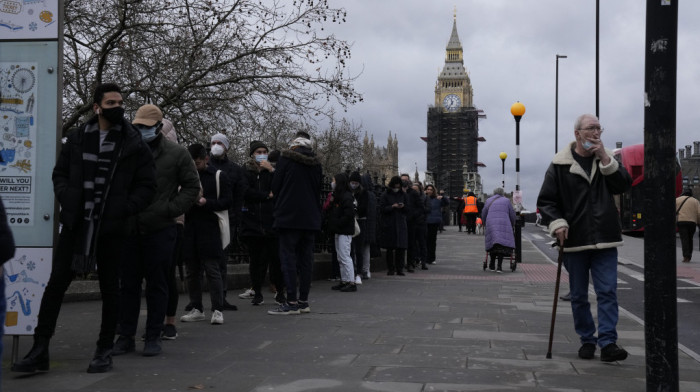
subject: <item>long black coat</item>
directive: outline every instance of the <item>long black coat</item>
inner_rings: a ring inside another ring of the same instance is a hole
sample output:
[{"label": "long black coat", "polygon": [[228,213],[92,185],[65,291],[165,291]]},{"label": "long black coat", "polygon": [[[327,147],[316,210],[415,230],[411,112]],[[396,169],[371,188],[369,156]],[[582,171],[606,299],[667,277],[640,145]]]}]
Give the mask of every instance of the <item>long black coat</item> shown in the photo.
[{"label": "long black coat", "polygon": [[[133,223],[127,224],[128,220],[151,204],[156,191],[156,172],[154,158],[148,145],[143,141],[139,131],[123,119],[120,130],[122,137],[117,147],[121,152],[115,150],[116,161],[113,165],[113,174],[108,186],[100,215],[100,235],[117,235],[124,236],[133,229]],[[84,214],[83,142],[86,126],[96,126],[97,116],[96,115],[80,128],[72,132],[66,137],[52,174],[55,195],[61,206],[60,221],[68,230],[75,230],[82,226]]]},{"label": "long black coat", "polygon": [[244,166],[246,178],[244,189],[244,197],[242,209],[241,236],[270,236],[274,235],[273,228],[274,216],[273,218],[274,199],[269,198],[272,180],[274,174],[266,170],[262,170],[258,171],[258,165],[254,160],[250,160]]},{"label": "long black coat", "polygon": [[350,191],[346,191],[339,195],[334,192],[334,196],[328,215],[328,231],[333,234],[350,235],[354,234],[354,218],[355,214],[354,199]]},{"label": "long black coat", "polygon": [[320,202],[322,169],[320,163],[311,150],[298,146],[295,150],[285,150],[281,152],[274,174],[272,184],[273,197],[275,198],[274,221],[274,228],[318,231],[321,227],[321,206]]},{"label": "long black coat", "polygon": [[[407,213],[406,209],[407,201],[406,194],[401,190],[394,192],[391,189],[387,189],[380,199],[381,227],[380,246],[383,248],[395,248],[406,249],[408,244],[408,231],[406,217]],[[403,203],[405,208],[392,208],[393,203]]]},{"label": "long black coat", "polygon": [[215,211],[227,210],[232,204],[231,189],[228,178],[224,172],[220,173],[220,191],[218,200],[216,189],[216,168],[209,166],[204,170],[198,171],[203,192],[206,202],[202,207],[195,203],[185,215],[185,222],[183,248],[183,257],[189,260],[217,259],[223,256],[222,244],[218,220]]},{"label": "long black coat", "polygon": [[231,208],[229,208],[229,217],[232,227],[239,225],[241,218],[241,208],[243,201],[245,185],[245,172],[239,165],[234,162],[229,160],[227,156],[224,155],[220,158],[212,156],[210,158],[209,165],[225,173],[228,179],[231,192]]},{"label": "long black coat", "polygon": [[[362,177],[362,181],[361,183],[363,188],[360,199],[358,199],[358,216],[367,218],[359,221],[361,228],[364,243],[373,244],[377,243],[377,224],[378,220],[377,213],[377,199],[375,194],[373,191],[373,185],[371,177],[369,173],[365,173]],[[360,206],[366,203],[366,206],[362,207]]]}]

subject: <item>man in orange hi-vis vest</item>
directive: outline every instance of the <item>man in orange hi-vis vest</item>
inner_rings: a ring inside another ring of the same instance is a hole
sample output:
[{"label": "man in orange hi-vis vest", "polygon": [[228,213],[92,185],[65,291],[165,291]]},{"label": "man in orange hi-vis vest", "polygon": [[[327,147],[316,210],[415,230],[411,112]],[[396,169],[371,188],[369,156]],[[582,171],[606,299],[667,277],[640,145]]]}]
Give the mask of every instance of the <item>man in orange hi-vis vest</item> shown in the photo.
[{"label": "man in orange hi-vis vest", "polygon": [[476,218],[478,214],[477,199],[474,193],[470,191],[464,199],[465,203],[464,211],[466,222],[466,232],[469,234],[476,234]]}]

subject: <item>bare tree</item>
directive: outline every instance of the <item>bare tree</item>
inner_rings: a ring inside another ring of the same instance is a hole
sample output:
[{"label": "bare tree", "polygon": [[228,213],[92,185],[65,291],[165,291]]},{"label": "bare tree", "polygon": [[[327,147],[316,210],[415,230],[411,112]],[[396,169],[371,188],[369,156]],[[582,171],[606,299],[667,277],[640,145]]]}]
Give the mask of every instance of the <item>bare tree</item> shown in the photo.
[{"label": "bare tree", "polygon": [[348,75],[344,62],[351,55],[349,43],[324,33],[324,24],[345,22],[346,12],[342,9],[330,8],[326,0],[287,1],[279,0],[111,0],[96,2],[91,0],[65,0],[64,94],[63,131],[70,129],[90,114],[92,90],[96,84],[111,81],[123,87],[129,111],[148,101],[158,105],[175,125],[182,141],[206,140],[211,134],[225,130],[236,146],[256,138],[268,139],[278,144],[296,130],[314,128],[318,117],[327,116],[334,105],[351,105],[363,99],[353,86],[356,75]]},{"label": "bare tree", "polygon": [[315,139],[315,148],[322,165],[325,174],[331,176],[335,174],[349,170],[354,171],[362,166],[362,157],[361,128],[343,118],[339,122],[334,119],[333,113],[331,113],[331,121],[327,129],[319,133]]}]

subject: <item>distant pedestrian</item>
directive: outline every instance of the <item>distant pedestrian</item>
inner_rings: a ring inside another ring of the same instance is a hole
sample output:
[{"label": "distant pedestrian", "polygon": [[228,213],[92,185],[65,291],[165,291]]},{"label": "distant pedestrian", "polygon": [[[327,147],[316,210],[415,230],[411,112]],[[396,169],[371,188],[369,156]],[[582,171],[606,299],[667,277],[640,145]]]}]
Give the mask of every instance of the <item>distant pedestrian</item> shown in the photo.
[{"label": "distant pedestrian", "polygon": [[168,303],[168,273],[171,269],[177,234],[176,217],[183,214],[190,209],[198,195],[200,187],[197,171],[186,149],[181,146],[166,139],[161,131],[163,124],[163,114],[156,105],[148,104],[139,108],[132,123],[141,133],[143,140],[148,144],[155,158],[157,181],[156,194],[151,204],[136,216],[136,222],[124,245],[125,252],[121,262],[119,336],[113,348],[113,355],[121,355],[135,350],[135,338],[141,306],[142,281],[146,281],[145,295],[147,304],[147,311],[145,343],[142,355],[147,356],[154,356],[161,353],[161,336]]},{"label": "distant pedestrian", "polygon": [[393,275],[404,276],[404,257],[406,249],[408,245],[408,232],[406,219],[407,211],[405,207],[407,203],[407,198],[402,188],[402,182],[399,176],[393,176],[390,181],[380,200],[381,223],[381,229],[380,246],[386,249],[386,253],[387,275]]},{"label": "distant pedestrian", "polygon": [[371,249],[377,247],[377,228],[378,218],[377,197],[374,191],[374,185],[371,177],[369,173],[364,173],[361,178],[362,191],[358,200],[358,210],[359,224],[362,229],[360,245],[357,245],[356,253],[362,252],[362,263],[361,267],[362,275],[362,279],[366,280],[371,278],[371,258],[372,254]]},{"label": "distant pedestrian", "polygon": [[321,228],[321,207],[320,203],[322,168],[320,162],[313,151],[311,139],[304,137],[298,137],[291,142],[290,149],[281,152],[273,179],[272,190],[275,199],[274,226],[279,232],[280,257],[287,295],[287,302],[267,313],[273,315],[290,315],[310,312],[309,296],[314,258],[313,252],[315,236]]},{"label": "distant pedestrian", "polygon": [[464,199],[464,204],[465,206],[463,210],[466,222],[466,232],[469,234],[476,234],[476,218],[479,212],[477,200],[478,200],[474,193],[470,191]]},{"label": "distant pedestrian", "polygon": [[690,188],[686,188],[676,200],[676,215],[677,226],[682,246],[683,262],[689,263],[692,257],[693,247],[693,238],[698,224],[700,224],[700,201],[694,198]]},{"label": "distant pedestrian", "polygon": [[504,196],[504,190],[501,188],[496,188],[493,194],[485,203],[482,213],[483,220],[485,223],[485,249],[490,254],[489,271],[501,273],[503,258],[511,255],[515,246],[515,242],[513,230],[515,224],[516,218],[515,212],[509,199]]},{"label": "distant pedestrian", "polygon": [[340,282],[332,287],[333,290],[338,290],[344,292],[353,292],[357,291],[354,264],[351,256],[352,238],[355,226],[355,201],[349,188],[347,176],[343,173],[338,173],[334,177],[331,185],[333,189],[331,203],[331,207],[328,213],[328,230],[334,237],[334,243],[337,254],[340,270]]},{"label": "distant pedestrian", "polygon": [[[597,118],[589,113],[578,117],[574,125],[574,133],[576,140],[556,154],[546,173],[536,204],[544,219],[549,222],[549,232],[563,248],[565,261],[568,265],[572,312],[576,331],[582,345],[577,353],[581,359],[594,359],[596,344],[601,347],[601,361],[609,362],[627,359],[628,353],[616,344],[618,336],[616,328],[618,319],[617,282],[617,247],[623,245],[619,214],[612,195],[624,193],[631,185],[630,175],[613,157],[612,151],[605,149],[601,138],[603,131]],[[597,296],[598,336],[588,300],[589,275],[593,277],[593,285]]]},{"label": "distant pedestrian", "polygon": [[209,157],[204,146],[200,144],[192,144],[187,148],[198,172],[202,190],[195,203],[185,215],[185,224],[183,250],[183,255],[187,269],[187,285],[190,302],[193,308],[179,319],[183,322],[204,321],[206,318],[202,298],[201,276],[203,271],[206,275],[208,284],[212,315],[210,320],[211,324],[218,325],[224,323],[223,310],[224,310],[223,277],[221,273],[221,260],[226,257],[224,250],[219,222],[216,212],[224,211],[231,207],[231,189],[228,178],[225,173],[209,165]]},{"label": "distant pedestrian", "polygon": [[18,372],[48,371],[49,367],[49,342],[55,331],[58,317],[65,293],[77,273],[83,274],[94,271],[96,264],[102,303],[102,319],[97,347],[87,370],[90,373],[102,373],[113,369],[112,352],[118,314],[119,286],[119,271],[126,235],[135,215],[150,205],[156,190],[155,165],[149,146],[143,141],[140,132],[124,119],[123,100],[119,86],[111,83],[96,86],[92,107],[95,115],[78,129],[70,132],[65,139],[52,174],[55,196],[60,205],[60,222],[62,226],[53,260],[53,268],[42,298],[34,335],[34,344],[24,359],[14,364],[12,370]]},{"label": "distant pedestrian", "polygon": [[426,241],[427,251],[427,264],[435,264],[436,260],[436,247],[437,235],[441,219],[441,208],[449,204],[448,198],[445,197],[436,193],[435,187],[431,184],[427,185],[425,190],[426,198],[426,203],[429,207],[429,211],[426,219],[427,227],[427,237]]},{"label": "distant pedestrian", "polygon": [[250,259],[249,266],[249,272],[254,294],[251,301],[252,305],[258,306],[264,303],[262,288],[268,269],[271,283],[275,286],[276,292],[275,301],[282,304],[285,300],[284,285],[279,256],[278,236],[273,227],[274,196],[271,190],[272,179],[275,169],[268,159],[268,148],[262,141],[252,141],[249,150],[250,159],[244,165],[246,180],[242,210],[241,238],[247,246]]},{"label": "distant pedestrian", "polygon": [[228,139],[224,133],[217,133],[211,137],[209,166],[219,170],[226,174],[230,188],[231,198],[231,205],[229,209],[230,243],[226,249],[227,257],[221,258],[219,267],[222,278],[224,300],[223,305],[223,310],[237,310],[236,305],[231,304],[226,300],[227,292],[227,288],[228,254],[236,250],[238,243],[238,236],[240,225],[241,207],[243,200],[243,190],[245,186],[245,174],[242,168],[237,164],[228,158],[228,153],[230,144]]},{"label": "distant pedestrian", "polygon": [[376,200],[373,193],[365,187],[362,177],[359,172],[351,172],[349,179],[349,186],[357,205],[357,219],[360,230],[360,234],[352,238],[352,254],[355,266],[355,284],[362,284],[362,279],[367,279],[369,276],[369,243],[367,233],[369,227],[367,223],[369,213],[373,216],[372,221],[376,223]]},{"label": "distant pedestrian", "polygon": [[402,183],[402,189],[406,196],[406,204],[404,208],[406,212],[407,230],[407,238],[408,242],[407,246],[405,267],[407,272],[413,273],[416,266],[416,257],[417,249],[416,232],[418,224],[418,220],[422,217],[424,208],[419,194],[412,186],[413,185],[408,174],[405,173],[400,175]]},{"label": "distant pedestrian", "polygon": [[427,270],[427,217],[430,210],[428,203],[428,198],[423,191],[423,187],[421,182],[413,182],[413,189],[418,193],[420,202],[417,207],[419,216],[416,221],[416,242],[415,265],[416,270],[419,265],[422,270]]}]

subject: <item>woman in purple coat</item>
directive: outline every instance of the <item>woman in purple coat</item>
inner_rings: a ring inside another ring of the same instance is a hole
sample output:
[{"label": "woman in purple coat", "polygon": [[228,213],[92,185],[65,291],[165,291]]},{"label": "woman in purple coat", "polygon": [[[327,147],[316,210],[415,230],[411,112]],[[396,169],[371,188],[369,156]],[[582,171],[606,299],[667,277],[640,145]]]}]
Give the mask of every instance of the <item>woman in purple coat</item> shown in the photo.
[{"label": "woman in purple coat", "polygon": [[[489,252],[490,256],[489,270],[502,273],[502,265],[503,257],[511,255],[515,245],[513,229],[516,216],[510,200],[503,196],[504,192],[502,188],[495,188],[494,195],[487,200],[482,211],[482,218],[485,224],[485,248]],[[498,259],[497,270],[495,265],[496,259]]]}]

